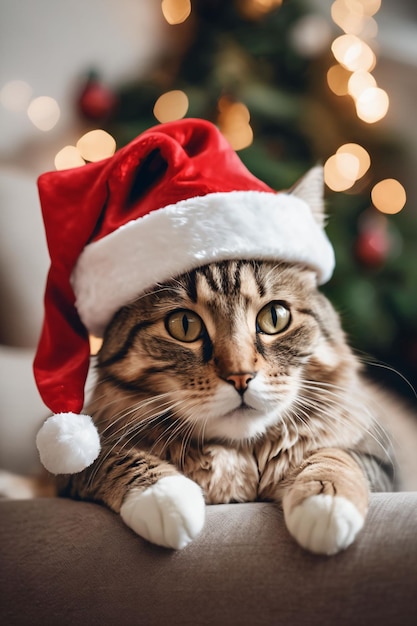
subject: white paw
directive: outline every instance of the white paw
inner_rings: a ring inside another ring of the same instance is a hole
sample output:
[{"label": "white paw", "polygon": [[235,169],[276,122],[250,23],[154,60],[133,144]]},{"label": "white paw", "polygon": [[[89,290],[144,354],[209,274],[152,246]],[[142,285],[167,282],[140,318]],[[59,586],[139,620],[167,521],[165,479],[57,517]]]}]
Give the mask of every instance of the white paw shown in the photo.
[{"label": "white paw", "polygon": [[205,504],[201,489],[195,482],[184,476],[180,475],[164,477],[144,491],[133,489],[128,492],[121,507],[120,514],[125,523],[137,533],[152,543],[169,548],[180,549],[185,547],[199,534],[203,527],[205,519]]},{"label": "white paw", "polygon": [[344,497],[321,494],[308,497],[304,501],[285,516],[286,525],[290,533],[302,547],[314,553],[332,555],[348,547],[354,540],[364,523],[364,519],[353,503]]}]

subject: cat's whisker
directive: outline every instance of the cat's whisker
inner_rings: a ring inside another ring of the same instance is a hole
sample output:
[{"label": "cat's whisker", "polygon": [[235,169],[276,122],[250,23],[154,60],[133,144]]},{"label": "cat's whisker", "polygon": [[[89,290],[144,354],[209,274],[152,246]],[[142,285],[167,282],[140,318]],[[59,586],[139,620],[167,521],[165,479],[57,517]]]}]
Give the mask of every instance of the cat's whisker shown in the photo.
[{"label": "cat's whisker", "polygon": [[199,423],[199,427],[200,435],[196,442],[200,445],[201,450],[203,448],[206,438],[206,431],[209,419],[206,415],[203,420],[202,418],[200,425]]},{"label": "cat's whisker", "polygon": [[[130,453],[125,449],[131,441],[134,440],[137,433],[133,432],[132,436],[128,439],[124,440],[122,445],[120,445],[122,441],[126,435],[121,436],[115,438],[113,437],[107,439],[107,450],[105,454],[102,453],[99,458],[95,465],[95,470],[90,474],[89,484],[91,485],[96,477],[98,472],[105,462],[114,452],[117,448],[117,451],[119,457],[124,450],[126,458]],[[156,416],[152,416],[151,420],[156,418],[160,418],[159,412]],[[112,445],[111,443],[114,438],[114,442]]]},{"label": "cat's whisker", "polygon": [[[95,470],[91,473],[89,481],[90,485],[93,482],[96,475],[102,465],[106,460],[114,451],[121,441],[126,435],[126,429],[124,424],[123,426],[113,433],[108,441],[110,443],[113,438],[115,440],[114,444],[110,446],[106,454],[100,456],[98,461],[97,461]],[[149,400],[137,403],[137,405],[127,410],[121,411],[117,421],[124,419],[128,416],[136,412],[137,410],[142,408],[142,405],[146,405],[150,403]],[[151,421],[159,418],[161,414],[161,410],[155,415],[151,415],[151,417],[145,416],[145,421],[136,423],[134,428],[138,429],[142,425],[144,429],[145,426],[150,424]],[[102,432],[102,434],[114,425],[112,421]],[[123,436],[119,436],[121,432],[125,432]],[[121,446],[119,451],[123,450],[124,446]],[[165,396],[169,394],[162,394]]]},{"label": "cat's whisker", "polygon": [[[161,394],[160,396],[146,399],[135,404],[128,409],[120,413],[116,420],[111,422],[102,432],[102,435],[119,421],[127,422],[127,418],[137,416],[136,425],[143,423],[144,427],[148,425],[152,421],[148,418],[148,414],[143,412],[144,409],[150,410],[155,409],[157,412],[155,417],[165,412],[170,405],[171,401],[161,402],[162,397],[170,397],[170,394]],[[113,437],[126,429],[127,424],[123,423],[121,427],[113,432]]]},{"label": "cat's whisker", "polygon": [[192,438],[195,431],[195,424],[190,421],[182,439],[181,444],[179,457],[180,467],[183,469],[185,466],[186,462],[187,450]]},{"label": "cat's whisker", "polygon": [[310,422],[310,417],[309,413],[305,410],[305,406],[301,400],[297,399],[291,408],[291,416],[294,416],[294,420],[299,420],[308,431],[313,440],[316,446],[317,435],[309,422]]},{"label": "cat's whisker", "polygon": [[[331,430],[338,439],[340,436],[340,430],[339,426],[342,426],[344,430],[350,431],[353,435],[357,434],[358,439],[366,434],[377,444],[390,463],[394,465],[391,452],[384,443],[384,439],[389,445],[390,439],[387,433],[383,427],[379,422],[372,418],[372,414],[368,408],[359,403],[352,403],[349,415],[349,419],[342,419],[338,412],[330,413],[327,407],[323,407],[323,399],[320,397],[320,402],[303,397],[302,401],[307,409],[311,408],[317,413],[319,418],[325,423],[327,429]],[[360,412],[368,414],[369,418],[366,422],[358,418],[355,419],[356,413],[353,407],[357,407]],[[335,401],[333,405],[338,406]]]},{"label": "cat's whisker", "polygon": [[146,415],[141,414],[141,420],[130,422],[113,434],[112,438],[116,441],[116,445],[120,446],[120,450],[127,446],[131,441],[136,440],[138,444],[141,440],[142,433],[145,436],[150,427],[156,424],[165,426],[167,421],[169,420],[169,412],[160,407],[156,412],[151,412]]},{"label": "cat's whisker", "polygon": [[417,390],[409,380],[399,371],[395,368],[384,362],[378,361],[366,354],[356,351],[358,354],[358,359],[365,365],[381,368],[391,372],[401,378],[411,391],[417,400]]},{"label": "cat's whisker", "polygon": [[[162,452],[164,452],[173,440],[178,437],[178,436],[189,424],[190,430],[190,438],[195,428],[195,422],[187,416],[184,420],[178,419],[176,426],[173,432],[170,433],[169,437],[165,438],[164,433],[161,434],[161,437],[165,439],[163,445]],[[188,399],[184,399],[183,404],[186,408],[188,414],[189,410],[201,405],[201,403],[196,402],[192,405]],[[171,414],[175,417],[178,413],[178,406],[181,406],[181,403],[178,404],[170,410]],[[183,414],[185,412],[182,412],[182,417],[184,417]]]},{"label": "cat's whisker", "polygon": [[[173,415],[175,415],[179,407],[187,402],[187,399],[181,398],[175,401],[171,400],[173,393],[160,395],[170,396],[170,400],[162,403],[159,401],[156,407],[156,413],[145,414],[141,413],[138,415],[139,419],[121,428],[112,435],[118,434],[117,444],[124,440],[122,448],[126,447],[130,441],[135,440],[137,441],[141,431],[146,431],[153,421],[162,421],[168,424],[168,429],[172,431],[175,426],[181,427],[180,423],[169,423]],[[175,433],[171,431],[170,438],[166,437],[166,430],[161,432],[159,436],[153,443],[152,449],[159,445],[160,440],[164,441],[168,438],[168,443],[175,437]],[[138,408],[142,410],[143,406],[132,408],[131,413],[134,414],[138,412]],[[155,398],[152,398],[149,402],[143,404],[155,404]],[[123,430],[122,436],[120,434]]]},{"label": "cat's whisker", "polygon": [[[299,428],[297,423],[292,414],[289,410],[285,410],[283,414],[284,420],[284,423],[287,429],[287,423],[289,422],[293,428],[294,429],[297,440],[298,440],[300,436],[299,432]],[[289,436],[287,431],[287,437]],[[285,421],[286,419],[287,421],[286,423]]]}]

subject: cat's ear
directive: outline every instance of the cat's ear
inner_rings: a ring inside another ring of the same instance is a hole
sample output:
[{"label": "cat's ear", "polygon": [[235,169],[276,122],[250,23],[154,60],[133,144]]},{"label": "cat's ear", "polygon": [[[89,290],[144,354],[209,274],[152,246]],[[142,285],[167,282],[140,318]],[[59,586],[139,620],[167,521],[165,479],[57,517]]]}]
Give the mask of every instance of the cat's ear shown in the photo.
[{"label": "cat's ear", "polygon": [[317,165],[309,170],[289,191],[289,193],[305,201],[309,206],[315,219],[319,225],[323,227],[325,223],[324,185],[324,171],[322,165]]}]

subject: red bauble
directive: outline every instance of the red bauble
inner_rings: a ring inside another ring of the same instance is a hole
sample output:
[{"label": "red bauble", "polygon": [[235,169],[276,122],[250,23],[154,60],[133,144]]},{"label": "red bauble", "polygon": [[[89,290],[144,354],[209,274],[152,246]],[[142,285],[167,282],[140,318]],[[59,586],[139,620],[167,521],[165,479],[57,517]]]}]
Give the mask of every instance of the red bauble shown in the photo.
[{"label": "red bauble", "polygon": [[391,246],[389,237],[385,229],[377,228],[368,228],[361,231],[356,241],[355,250],[356,256],[361,263],[368,267],[378,267],[384,264],[387,258]]},{"label": "red bauble", "polygon": [[93,74],[87,81],[85,86],[80,95],[78,102],[78,108],[82,115],[87,119],[93,121],[100,121],[109,119],[116,109],[117,103],[117,97],[112,90],[107,87]]}]

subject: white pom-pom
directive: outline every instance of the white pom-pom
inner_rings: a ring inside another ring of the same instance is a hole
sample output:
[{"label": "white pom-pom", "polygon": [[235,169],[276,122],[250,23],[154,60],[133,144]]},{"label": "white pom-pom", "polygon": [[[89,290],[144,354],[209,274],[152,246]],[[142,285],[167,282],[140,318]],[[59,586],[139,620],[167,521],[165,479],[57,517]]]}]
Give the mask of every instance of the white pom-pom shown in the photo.
[{"label": "white pom-pom", "polygon": [[67,474],[78,473],[93,463],[100,453],[100,439],[96,428],[91,417],[83,414],[77,414],[69,412],[56,414],[47,419],[37,434],[36,443],[42,463],[47,470],[54,474]]}]

